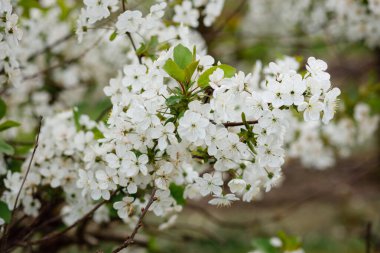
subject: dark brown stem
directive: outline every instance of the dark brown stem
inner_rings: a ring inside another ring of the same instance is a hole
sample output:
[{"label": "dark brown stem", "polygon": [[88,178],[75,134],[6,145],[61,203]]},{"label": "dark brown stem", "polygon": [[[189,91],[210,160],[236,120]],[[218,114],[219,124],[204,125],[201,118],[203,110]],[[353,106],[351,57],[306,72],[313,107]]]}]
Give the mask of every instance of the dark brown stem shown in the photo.
[{"label": "dark brown stem", "polygon": [[[231,127],[240,126],[244,126],[245,124],[244,122],[227,122],[223,123],[220,123],[225,127]],[[252,121],[246,121],[246,124],[251,125],[259,123],[258,122],[258,120],[254,120]],[[214,121],[212,120],[210,121],[211,123],[216,125],[217,123]]]},{"label": "dark brown stem", "polygon": [[[100,202],[91,209],[88,213],[71,225],[67,227],[63,230],[59,232],[52,233],[40,239],[33,241],[28,242],[28,243],[33,244],[40,244],[45,242],[51,240],[55,239],[63,235],[81,223],[86,220],[94,214],[96,210],[97,210],[103,205],[109,201],[109,200],[102,200],[104,201]],[[110,199],[119,191],[116,190],[114,193],[113,192]]]},{"label": "dark brown stem", "polygon": [[123,244],[118,247],[114,250],[113,249],[112,253],[116,253],[128,247],[129,245],[134,244],[134,238],[142,226],[142,222],[144,218],[150,207],[156,199],[155,197],[156,189],[157,188],[153,188],[150,198],[147,204],[143,209],[141,214],[136,225],[133,230],[130,236],[126,238],[126,239]]},{"label": "dark brown stem", "polygon": [[131,43],[137,57],[140,64],[142,64],[142,60],[141,56],[137,54],[137,48],[135,43],[132,37],[131,33],[128,32],[126,33]]},{"label": "dark brown stem", "polygon": [[18,201],[25,183],[28,175],[30,171],[33,160],[39,143],[39,138],[41,129],[42,121],[42,117],[40,117],[39,125],[33,151],[27,168],[26,172],[19,190],[16,196],[15,202],[12,210],[10,219],[8,227],[7,224],[4,228],[3,236],[1,245],[2,251],[0,252],[5,252],[8,236],[8,230],[11,228],[13,219],[17,208]]},{"label": "dark brown stem", "polygon": [[[243,122],[227,122],[222,124],[226,127],[229,127],[242,126],[246,124]],[[256,120],[252,121],[247,121],[245,122],[250,125],[254,124],[256,124],[259,122]]]}]

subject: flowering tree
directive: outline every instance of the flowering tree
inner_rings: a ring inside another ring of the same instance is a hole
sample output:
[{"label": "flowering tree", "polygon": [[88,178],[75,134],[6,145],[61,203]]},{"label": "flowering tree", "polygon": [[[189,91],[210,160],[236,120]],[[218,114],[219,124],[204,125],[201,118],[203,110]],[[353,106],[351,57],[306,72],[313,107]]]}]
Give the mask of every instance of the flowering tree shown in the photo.
[{"label": "flowering tree", "polygon": [[[262,69],[258,63],[253,72],[247,74],[217,60],[207,53],[207,46],[200,31],[213,24],[223,10],[224,0],[196,1],[156,1],[144,14],[138,3],[113,0],[83,0],[83,6],[74,1],[44,1],[28,4],[24,0],[13,6],[9,0],[0,0],[1,85],[0,116],[0,131],[5,131],[0,143],[0,172],[2,176],[0,211],[2,229],[1,252],[8,252],[20,247],[36,247],[40,250],[49,249],[50,244],[85,241],[86,223],[102,224],[117,220],[126,223],[132,231],[112,252],[118,252],[137,242],[135,236],[143,225],[143,220],[149,211],[160,218],[160,230],[172,225],[188,199],[207,198],[210,205],[227,206],[236,201],[251,202],[281,182],[283,176],[281,168],[288,156],[299,157],[309,166],[324,168],[332,164],[333,148],[344,146],[343,154],[347,154],[353,146],[368,139],[376,129],[378,117],[371,115],[367,106],[361,103],[355,107],[355,120],[369,123],[363,132],[360,125],[346,132],[345,125],[354,124],[351,119],[342,117],[336,124],[330,122],[334,117],[340,89],[332,85],[326,62],[311,56],[304,64],[291,57],[280,58]],[[95,117],[87,115],[77,108],[84,100],[98,101],[104,111]],[[72,230],[77,230],[78,241],[65,236]],[[321,141],[327,136],[333,147],[326,149]],[[25,139],[34,139],[33,143],[25,143]],[[338,130],[344,137],[334,136]],[[75,23],[75,35],[70,29]],[[304,146],[303,138],[310,141]],[[345,140],[352,138],[348,146]]]}]

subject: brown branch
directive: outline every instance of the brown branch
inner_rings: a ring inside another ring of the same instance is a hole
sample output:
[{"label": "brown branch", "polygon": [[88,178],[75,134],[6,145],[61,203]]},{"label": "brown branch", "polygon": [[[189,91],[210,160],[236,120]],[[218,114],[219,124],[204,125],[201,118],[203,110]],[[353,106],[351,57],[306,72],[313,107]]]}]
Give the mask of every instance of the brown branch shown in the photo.
[{"label": "brown branch", "polygon": [[[227,122],[222,124],[226,127],[229,127],[242,126],[246,124],[243,122]],[[256,120],[252,121],[247,121],[246,123],[250,125],[255,124],[256,124],[259,122]]]},{"label": "brown branch", "polygon": [[41,118],[40,116],[39,125],[33,151],[27,168],[26,172],[19,190],[16,196],[15,202],[12,210],[10,219],[8,227],[7,224],[4,228],[3,236],[1,245],[2,251],[3,253],[6,248],[6,247],[8,236],[8,231],[11,227],[12,225],[12,221],[14,217],[18,202],[19,199],[23,188],[25,184],[27,177],[30,171],[33,160],[39,143],[39,139],[42,123],[42,117]]},{"label": "brown branch", "polygon": [[141,55],[138,55],[137,52],[137,48],[135,43],[130,32],[128,32],[126,33],[131,43],[137,57],[140,64],[142,64],[142,59]]},{"label": "brown branch", "polygon": [[[58,232],[54,232],[40,239],[33,241],[28,242],[28,243],[33,244],[40,244],[45,242],[51,240],[55,239],[63,235],[78,225],[82,222],[86,220],[94,214],[96,210],[100,208],[103,204],[107,203],[110,200],[103,200],[93,207],[88,213],[71,225],[67,227],[63,230]],[[110,199],[119,191],[117,190],[114,192],[113,192],[110,198]]]},{"label": "brown branch", "polygon": [[134,238],[142,226],[142,222],[144,218],[150,207],[156,199],[155,194],[157,189],[155,188],[153,188],[150,198],[145,208],[142,209],[142,212],[135,227],[134,228],[130,236],[126,238],[126,239],[123,244],[118,247],[114,250],[113,249],[112,253],[116,253],[128,247],[129,245],[134,244]]},{"label": "brown branch", "polygon": [[57,46],[68,40],[74,36],[76,34],[72,33],[70,33],[66,35],[57,40],[53,43],[44,47],[44,48],[34,53],[28,57],[27,61],[33,60],[33,59],[39,55],[44,53],[48,50],[52,49]]},{"label": "brown branch", "polygon": [[126,11],[125,0],[121,0],[122,4],[122,9],[124,13]]},{"label": "brown branch", "polygon": [[[239,126],[243,126],[246,124],[243,122],[226,122],[221,124],[225,126],[223,127],[232,127]],[[249,125],[257,124],[258,122],[258,120],[254,120],[252,121],[247,121],[245,122]],[[217,124],[216,122],[211,120],[210,123],[211,121],[211,123],[216,125]]]},{"label": "brown branch", "polygon": [[247,2],[247,0],[242,0],[239,5],[230,15],[223,19],[223,23],[222,23],[212,31],[213,36],[214,35],[212,40],[217,38],[217,36],[225,27],[232,19],[233,18],[242,11],[244,10],[245,5]]},{"label": "brown branch", "polygon": [[[142,58],[141,56],[137,54],[137,47],[134,41],[130,32],[126,32],[126,34],[130,41],[137,57],[140,64],[142,64]],[[124,13],[126,11],[125,0],[121,0],[122,5],[122,9]]]}]

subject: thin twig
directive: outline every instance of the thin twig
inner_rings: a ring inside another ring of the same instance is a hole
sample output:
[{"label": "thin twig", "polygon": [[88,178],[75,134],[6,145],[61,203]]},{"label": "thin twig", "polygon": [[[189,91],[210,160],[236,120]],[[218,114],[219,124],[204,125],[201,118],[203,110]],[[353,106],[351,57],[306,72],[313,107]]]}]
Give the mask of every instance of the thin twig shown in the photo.
[{"label": "thin twig", "polygon": [[[221,124],[225,126],[223,127],[232,127],[239,126],[243,126],[246,124],[243,122],[226,122]],[[252,120],[254,121],[247,121],[245,122],[249,125],[257,124],[259,122],[256,120]],[[211,123],[216,125],[217,124],[216,122],[211,120]]]},{"label": "thin twig", "polygon": [[126,239],[123,244],[118,247],[114,250],[113,249],[112,253],[116,253],[126,248],[130,245],[134,243],[134,238],[142,226],[142,222],[144,218],[150,207],[156,199],[155,195],[156,191],[156,188],[153,188],[150,198],[145,208],[142,209],[142,212],[135,227],[134,228],[130,236],[126,238]]},{"label": "thin twig", "polygon": [[[97,210],[104,204],[108,202],[110,200],[102,200],[104,201],[100,202],[91,209],[88,213],[71,225],[67,227],[63,230],[59,232],[52,233],[40,239],[33,241],[28,242],[31,244],[40,244],[49,240],[50,240],[54,239],[63,235],[78,225],[83,221],[87,220],[87,218],[91,217],[95,212]],[[111,196],[110,198],[115,195],[118,191],[116,190]]]},{"label": "thin twig", "polygon": [[130,32],[128,32],[126,33],[131,43],[137,57],[140,64],[142,64],[142,58],[139,54],[138,56],[136,44],[135,43]]},{"label": "thin twig", "polygon": [[[246,124],[243,122],[227,122],[222,124],[226,127],[229,127],[242,126]],[[255,124],[256,124],[259,122],[256,120],[252,121],[247,121],[246,123],[250,125]]]},{"label": "thin twig", "polygon": [[27,61],[33,60],[35,57],[46,52],[47,51],[54,48],[55,47],[59,45],[73,37],[76,34],[74,33],[70,33],[66,35],[57,40],[53,43],[44,47],[44,48],[34,53],[28,57]]},{"label": "thin twig", "polygon": [[17,194],[11,214],[9,225],[4,227],[3,237],[2,244],[2,251],[3,253],[5,248],[6,249],[7,240],[8,236],[8,230],[10,230],[17,206],[22,190],[26,181],[28,175],[30,171],[33,160],[39,143],[39,139],[42,123],[42,117],[40,117],[38,131],[37,130],[37,135],[35,141],[34,147],[28,166],[24,177],[19,190]]},{"label": "thin twig", "polygon": [[[142,60],[141,56],[137,54],[137,47],[134,41],[130,32],[126,32],[126,34],[130,41],[137,57],[140,64],[142,64]],[[122,9],[124,13],[126,11],[125,0],[121,0],[122,5]]]},{"label": "thin twig", "polygon": [[[247,2],[247,0],[242,0],[239,5],[230,15],[223,19],[223,23],[222,23],[216,28],[212,31],[212,33],[213,35],[217,35],[225,28],[226,24],[230,21],[240,12],[244,10],[244,7]],[[213,39],[212,40],[217,38],[219,36],[213,36]]]}]

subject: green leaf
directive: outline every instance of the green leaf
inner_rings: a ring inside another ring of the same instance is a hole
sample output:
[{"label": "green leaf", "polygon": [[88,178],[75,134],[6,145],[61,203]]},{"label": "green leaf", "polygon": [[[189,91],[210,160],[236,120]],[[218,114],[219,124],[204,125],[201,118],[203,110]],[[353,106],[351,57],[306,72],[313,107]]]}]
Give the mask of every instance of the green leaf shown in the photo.
[{"label": "green leaf", "polygon": [[168,59],[163,67],[163,68],[170,76],[176,80],[181,83],[185,82],[185,71],[180,68],[172,59]]},{"label": "green leaf", "polygon": [[110,35],[109,40],[111,41],[115,40],[115,39],[117,36],[117,32],[115,31]]},{"label": "green leaf", "polygon": [[5,116],[7,108],[6,104],[5,103],[1,97],[0,99],[0,119],[1,119]]},{"label": "green leaf", "polygon": [[225,64],[220,64],[222,65],[214,66],[212,67],[207,70],[201,74],[198,80],[198,86],[202,88],[204,88],[208,86],[209,84],[209,77],[215,70],[219,68],[223,70],[224,72],[224,76],[225,78],[229,78],[233,76],[235,74],[236,70],[236,69],[230,66]]},{"label": "green leaf", "polygon": [[168,106],[172,106],[181,102],[182,98],[183,97],[179,96],[173,95],[166,99],[166,105]]},{"label": "green leaf", "polygon": [[272,246],[269,239],[265,238],[256,238],[252,243],[255,249],[265,253],[276,253],[278,252],[276,248]]},{"label": "green leaf", "polygon": [[1,139],[0,140],[0,153],[4,153],[8,155],[13,155],[14,153],[14,148]]},{"label": "green leaf", "polygon": [[185,69],[193,60],[193,55],[189,49],[185,47],[181,44],[178,44],[174,49],[173,54],[174,57],[174,61],[181,69]]},{"label": "green leaf", "polygon": [[0,217],[6,222],[4,223],[9,223],[11,218],[11,212],[8,207],[6,203],[2,201],[0,201]]},{"label": "green leaf", "polygon": [[279,233],[278,231],[278,236],[281,240],[283,244],[283,250],[288,251],[292,251],[300,249],[302,245],[301,241],[297,238],[298,237],[287,235],[285,232],[281,231]]},{"label": "green leaf", "polygon": [[0,132],[13,127],[17,127],[20,126],[20,123],[13,121],[9,120],[7,121],[6,121],[0,124]]},{"label": "green leaf", "polygon": [[155,59],[155,57],[156,49],[159,43],[158,41],[158,37],[156,36],[152,36],[150,40],[147,44],[143,43],[141,43],[141,46],[136,50],[136,54],[139,56],[145,56]]},{"label": "green leaf", "polygon": [[185,202],[184,196],[183,198],[185,188],[182,186],[177,185],[173,183],[171,183],[169,187],[170,192],[172,197],[176,200],[177,204],[182,205],[184,205],[186,201]]},{"label": "green leaf", "polygon": [[197,61],[190,63],[185,69],[185,78],[187,83],[189,83],[191,80],[191,78],[197,67],[199,63],[199,61]]},{"label": "green leaf", "polygon": [[78,132],[81,128],[79,120],[80,116],[79,111],[77,107],[74,107],[73,109],[73,113],[74,121],[76,128],[76,129]]},{"label": "green leaf", "polygon": [[90,131],[92,131],[94,135],[94,139],[96,140],[104,138],[104,136],[102,132],[97,128],[94,128]]}]

